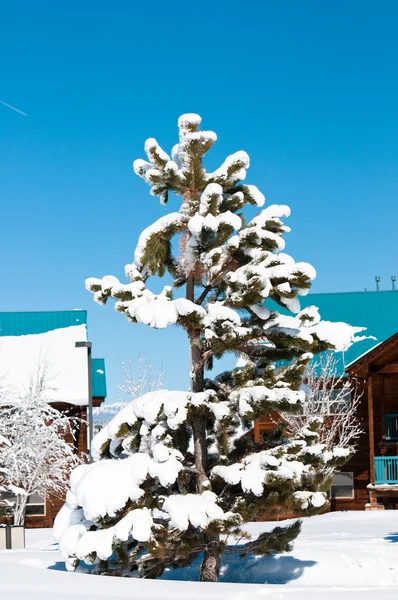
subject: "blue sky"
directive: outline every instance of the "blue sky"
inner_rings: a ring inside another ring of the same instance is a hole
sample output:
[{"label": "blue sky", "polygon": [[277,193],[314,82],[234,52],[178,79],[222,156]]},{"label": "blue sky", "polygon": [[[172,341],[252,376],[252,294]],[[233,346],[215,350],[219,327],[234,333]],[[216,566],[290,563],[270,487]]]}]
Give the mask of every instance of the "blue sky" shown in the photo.
[{"label": "blue sky", "polygon": [[[227,154],[244,148],[253,160],[246,180],[259,186],[270,203],[288,203],[292,209],[287,251],[297,259],[313,263],[319,273],[312,289],[317,292],[374,289],[374,275],[381,275],[383,288],[390,288],[390,276],[397,272],[398,112],[398,47],[396,39],[398,4],[394,1],[267,1],[135,2],[127,1],[23,1],[2,4],[0,23],[0,99],[29,114],[28,118],[0,104],[0,201],[1,205],[0,270],[1,283],[0,310],[88,309],[89,331],[97,356],[105,356],[108,368],[109,400],[115,400],[121,361],[140,352],[148,356],[156,367],[163,362],[167,387],[187,386],[188,356],[183,332],[169,329],[160,332],[129,324],[110,307],[97,307],[83,287],[86,276],[123,275],[123,266],[131,260],[139,232],[165,212],[131,168],[132,159],[142,157],[145,138],[155,136],[167,150],[177,141],[176,119],[183,112],[197,112],[202,115],[204,128],[216,130],[219,140],[209,156],[209,167],[217,166]],[[177,210],[175,202],[167,210]]]}]

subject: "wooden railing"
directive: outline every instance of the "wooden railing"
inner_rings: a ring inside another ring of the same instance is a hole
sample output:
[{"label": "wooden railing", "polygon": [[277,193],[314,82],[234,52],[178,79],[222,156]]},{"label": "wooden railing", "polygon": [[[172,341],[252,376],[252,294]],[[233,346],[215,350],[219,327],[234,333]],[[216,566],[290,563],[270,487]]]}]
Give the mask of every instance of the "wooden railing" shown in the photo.
[{"label": "wooden railing", "polygon": [[387,414],[385,417],[385,422],[386,440],[398,440],[398,414]]},{"label": "wooden railing", "polygon": [[394,456],[388,457],[385,456],[381,457],[374,457],[375,471],[375,485],[386,484],[398,484],[398,456]]}]

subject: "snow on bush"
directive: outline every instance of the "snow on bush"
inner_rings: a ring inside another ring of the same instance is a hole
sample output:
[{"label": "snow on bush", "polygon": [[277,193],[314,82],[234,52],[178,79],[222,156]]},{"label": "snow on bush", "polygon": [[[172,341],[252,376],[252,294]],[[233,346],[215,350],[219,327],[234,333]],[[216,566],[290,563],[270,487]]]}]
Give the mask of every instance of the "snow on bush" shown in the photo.
[{"label": "snow on bush", "polygon": [[13,498],[10,507],[15,525],[24,525],[26,508],[29,496],[35,494],[45,497],[51,495],[62,498],[67,488],[70,471],[81,461],[75,453],[72,440],[74,439],[77,420],[51,406],[47,401],[46,384],[47,363],[41,363],[31,378],[28,390],[23,394],[8,388],[0,388],[0,490],[11,494]]}]

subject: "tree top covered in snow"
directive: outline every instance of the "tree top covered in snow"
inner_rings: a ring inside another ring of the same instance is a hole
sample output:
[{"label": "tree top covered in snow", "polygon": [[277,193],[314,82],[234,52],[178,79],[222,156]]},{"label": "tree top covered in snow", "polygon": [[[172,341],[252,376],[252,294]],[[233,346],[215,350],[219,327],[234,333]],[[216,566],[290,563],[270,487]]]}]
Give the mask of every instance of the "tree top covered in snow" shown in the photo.
[{"label": "tree top covered in snow", "polygon": [[[348,348],[362,328],[339,323],[322,322],[315,307],[310,307],[300,312],[299,297],[307,294],[316,273],[312,266],[304,262],[297,262],[284,252],[285,244],[284,236],[290,229],[282,221],[291,214],[285,205],[271,205],[263,209],[247,223],[242,211],[247,204],[262,208],[266,198],[255,185],[243,183],[251,162],[246,152],[239,151],[227,157],[221,166],[213,172],[207,172],[202,160],[218,138],[214,132],[200,130],[201,116],[194,114],[185,114],[178,119],[179,141],[168,155],[153,137],[145,142],[146,159],[134,160],[134,171],[151,186],[151,194],[159,197],[162,204],[167,204],[173,194],[181,199],[179,210],[162,216],[140,234],[132,263],[125,266],[125,273],[130,283],[123,284],[114,276],[87,279],[86,287],[93,292],[95,301],[104,305],[110,297],[116,301],[115,308],[133,322],[140,322],[157,329],[177,324],[189,329],[195,326],[204,333],[207,356],[218,355],[226,339],[230,340],[231,350],[244,354],[246,344],[258,338],[273,345],[276,333],[306,352],[329,348],[340,350]],[[152,275],[162,276],[167,270],[172,276],[174,285],[165,287],[160,294],[153,293],[146,285]],[[196,290],[203,289],[195,298],[174,297],[191,276]],[[292,317],[282,316],[265,308],[269,297],[298,316]],[[240,339],[239,348],[233,348],[232,336]],[[223,332],[218,331],[221,321]]]}]

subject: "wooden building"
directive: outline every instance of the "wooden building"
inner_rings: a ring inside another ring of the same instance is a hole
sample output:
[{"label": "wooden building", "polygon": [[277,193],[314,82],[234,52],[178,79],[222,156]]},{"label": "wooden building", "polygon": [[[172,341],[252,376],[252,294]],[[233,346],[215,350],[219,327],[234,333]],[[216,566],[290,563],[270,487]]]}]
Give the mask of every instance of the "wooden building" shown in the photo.
[{"label": "wooden building", "polygon": [[[364,432],[359,440],[357,451],[347,464],[336,474],[330,493],[330,510],[398,509],[398,290],[384,291],[322,294],[310,294],[301,301],[302,307],[313,305],[318,306],[323,319],[333,321],[343,321],[355,326],[363,326],[368,329],[363,333],[370,337],[355,344],[340,358],[341,371],[344,371],[361,397],[358,413]],[[264,433],[274,427],[274,420],[267,418],[256,421],[254,429],[254,439],[260,442]]]},{"label": "wooden building", "polygon": [[[87,413],[88,399],[88,367],[89,363],[87,349],[76,347],[76,342],[87,342],[87,313],[83,310],[35,312],[0,312],[0,375],[4,375],[6,382],[13,386],[24,385],[40,355],[45,357],[54,373],[51,382],[48,401],[59,410],[79,420],[75,440],[69,439],[78,455],[85,455],[88,451]],[[63,504],[64,500],[53,497],[42,498],[34,494],[29,499],[26,514],[26,527],[52,527],[56,515]],[[100,406],[106,396],[106,385],[105,362],[103,358],[93,358],[91,364],[93,406]]]},{"label": "wooden building", "polygon": [[353,498],[349,500],[336,499],[336,509],[344,508],[357,510],[363,509],[369,501],[371,509],[379,507],[394,509],[398,508],[398,333],[397,333],[349,365],[346,370],[351,379],[358,382],[363,391],[360,409],[365,434],[362,436],[360,446],[357,453],[343,469],[353,474]]}]

